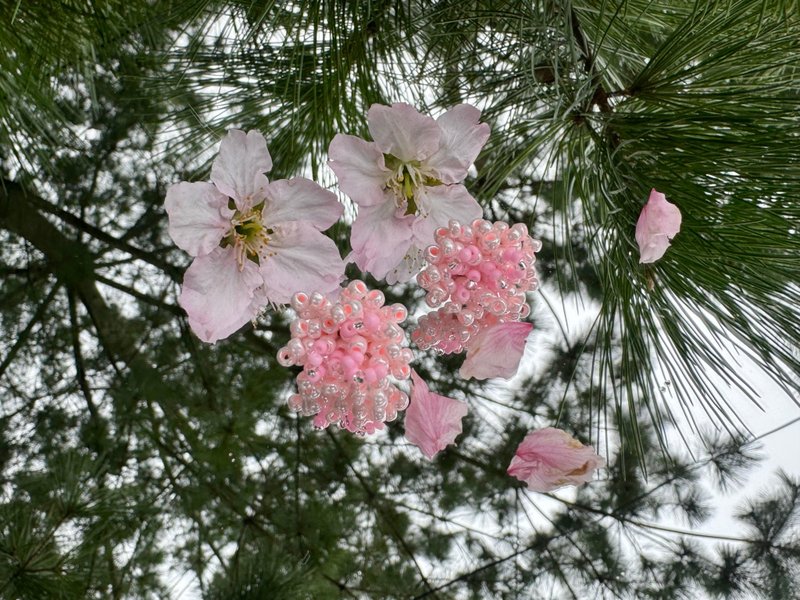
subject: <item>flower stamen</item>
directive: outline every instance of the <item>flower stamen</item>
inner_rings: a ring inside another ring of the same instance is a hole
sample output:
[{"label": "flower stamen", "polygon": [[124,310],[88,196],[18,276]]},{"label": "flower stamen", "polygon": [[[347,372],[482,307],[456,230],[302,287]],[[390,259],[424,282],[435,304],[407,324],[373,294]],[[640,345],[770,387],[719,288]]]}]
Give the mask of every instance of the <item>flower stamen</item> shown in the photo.
[{"label": "flower stamen", "polygon": [[262,206],[257,206],[244,213],[237,212],[233,217],[231,222],[232,226],[229,235],[222,241],[226,245],[233,245],[240,271],[244,269],[245,260],[250,260],[258,264],[269,257],[271,253],[266,252],[273,230],[265,226],[262,220]]}]

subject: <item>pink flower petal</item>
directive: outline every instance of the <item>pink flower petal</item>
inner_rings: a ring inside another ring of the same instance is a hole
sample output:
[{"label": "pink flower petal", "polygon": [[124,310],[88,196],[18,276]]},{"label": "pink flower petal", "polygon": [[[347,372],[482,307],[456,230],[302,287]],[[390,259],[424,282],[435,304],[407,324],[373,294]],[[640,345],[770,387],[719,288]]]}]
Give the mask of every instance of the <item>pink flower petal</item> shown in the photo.
[{"label": "pink flower petal", "polygon": [[369,129],[380,150],[384,153],[392,155],[404,162],[415,161],[422,161],[433,154],[439,149],[442,133],[440,128],[432,118],[421,114],[413,107],[404,103],[394,103],[390,107],[373,103],[368,112]]},{"label": "pink flower petal", "polygon": [[177,246],[193,256],[206,255],[216,248],[231,226],[230,220],[234,213],[228,206],[228,197],[220,193],[213,184],[204,182],[190,183],[186,181],[169,186],[166,194],[165,205],[169,220],[169,234]]},{"label": "pink flower petal", "polygon": [[420,214],[413,223],[414,237],[418,245],[423,248],[434,243],[434,232],[440,227],[448,227],[450,220],[456,220],[467,225],[482,216],[482,210],[480,206],[463,185],[456,184],[452,185],[441,185],[426,187],[417,194],[417,200],[420,210]]},{"label": "pink flower petal", "polygon": [[328,164],[337,176],[339,188],[355,202],[361,206],[370,206],[383,202],[383,190],[386,186],[386,182],[392,175],[391,171],[386,168],[383,154],[376,143],[363,140],[354,136],[343,134],[337,134],[333,139],[329,147],[330,160]]},{"label": "pink flower petal", "polygon": [[387,284],[392,285],[399,283],[404,283],[410,281],[425,265],[424,251],[417,246],[412,245],[397,267],[389,271],[385,278]]},{"label": "pink flower petal", "polygon": [[578,485],[592,480],[594,470],[602,467],[605,463],[604,459],[595,453],[592,447],[584,445],[563,430],[549,427],[528,434],[518,448],[507,471],[509,475],[527,483],[529,490],[541,492],[548,492],[566,485]]},{"label": "pink flower petal", "polygon": [[481,380],[496,377],[509,379],[515,375],[524,351],[526,340],[533,327],[532,323],[516,322],[507,322],[498,324],[483,330],[473,339],[468,344],[466,358],[460,369],[460,376],[466,379],[470,377]]},{"label": "pink flower petal", "polygon": [[266,200],[262,214],[264,222],[268,227],[291,221],[304,221],[319,230],[324,230],[328,228],[340,218],[343,212],[343,207],[338,201],[335,194],[320,187],[317,183],[305,178],[292,178],[294,179],[273,181],[267,185],[265,192]]},{"label": "pink flower petal", "polygon": [[440,146],[436,153],[429,157],[426,162],[427,166],[439,180],[446,184],[457,183],[463,181],[469,168],[490,136],[490,127],[484,123],[479,123],[480,111],[471,105],[461,104],[449,110],[436,121],[443,133]]},{"label": "pink flower petal", "polygon": [[468,407],[466,403],[431,392],[426,384],[414,370],[411,374],[413,387],[410,404],[406,411],[405,424],[405,437],[412,443],[418,446],[428,459],[432,459],[440,451],[454,442],[456,437],[463,431],[461,421],[468,411]]},{"label": "pink flower petal", "polygon": [[213,163],[211,173],[211,180],[221,192],[233,198],[239,210],[246,210],[257,204],[263,197],[263,189],[269,180],[262,174],[272,169],[272,162],[267,148],[266,141],[262,134],[254,130],[247,133],[233,128],[221,142],[218,156]]},{"label": "pink flower petal", "polygon": [[352,258],[361,270],[369,272],[377,279],[383,279],[387,273],[399,265],[411,246],[412,240],[412,225],[416,217],[412,215],[396,217],[397,210],[391,192],[387,192],[383,203],[373,206],[361,207],[351,230]]},{"label": "pink flower petal", "polygon": [[254,317],[260,307],[253,304],[254,292],[262,283],[257,264],[245,259],[242,269],[238,265],[234,250],[229,248],[215,248],[210,254],[196,258],[185,274],[179,303],[188,314],[190,327],[201,340],[211,343],[230,335]]},{"label": "pink flower petal", "polygon": [[635,236],[640,252],[640,263],[652,263],[659,259],[663,256],[670,245],[670,241],[680,230],[682,218],[679,208],[675,205],[667,201],[665,195],[652,189],[647,203],[643,208],[637,223]]},{"label": "pink flower petal", "polygon": [[332,240],[304,221],[294,221],[275,226],[267,248],[272,255],[262,261],[260,268],[265,288],[265,293],[271,302],[281,304],[288,303],[294,294],[301,291],[308,293],[316,291],[326,294],[338,289],[340,283],[344,278],[344,264],[336,245]]}]

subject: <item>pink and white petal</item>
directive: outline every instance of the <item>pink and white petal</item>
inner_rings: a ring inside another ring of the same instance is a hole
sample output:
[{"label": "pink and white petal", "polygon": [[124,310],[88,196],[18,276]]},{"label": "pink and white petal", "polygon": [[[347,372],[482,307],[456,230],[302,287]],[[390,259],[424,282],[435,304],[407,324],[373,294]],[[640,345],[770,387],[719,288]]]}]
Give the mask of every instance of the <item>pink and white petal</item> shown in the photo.
[{"label": "pink and white petal", "polygon": [[211,343],[229,336],[254,317],[260,307],[253,304],[254,292],[263,282],[257,264],[247,260],[241,269],[238,263],[232,247],[216,249],[207,255],[196,258],[185,274],[179,303],[188,314],[190,327],[201,340]]},{"label": "pink and white petal", "polygon": [[394,156],[404,162],[415,161],[423,161],[436,152],[439,147],[442,134],[441,129],[431,117],[421,114],[413,107],[405,103],[396,103],[389,106],[373,104],[368,111],[368,121],[370,133],[382,152]]},{"label": "pink and white petal", "polygon": [[343,212],[343,206],[338,201],[335,194],[320,187],[317,183],[305,178],[298,177],[287,180],[281,180],[273,181],[267,185],[265,192],[265,205],[262,213],[265,224],[269,227],[291,221],[301,221],[309,224],[319,230],[324,230],[328,228],[340,218]]},{"label": "pink and white petal", "polygon": [[345,264],[342,260],[338,248],[334,242],[311,225],[300,220],[276,225],[266,250],[272,254],[261,262],[260,269],[264,284],[266,297],[272,302],[278,304],[288,303],[296,292],[303,291],[309,293],[316,291],[326,294],[336,291],[344,277]]},{"label": "pink and white petal", "polygon": [[474,162],[490,135],[490,129],[487,123],[479,123],[480,111],[471,105],[463,104],[454,107],[436,120],[442,131],[442,136],[439,149],[425,161],[426,171],[430,171],[437,179],[446,184],[458,183],[464,180],[470,165]]},{"label": "pink and white petal", "polygon": [[527,483],[530,490],[541,492],[548,492],[566,485],[578,485],[592,480],[594,471],[605,464],[603,457],[597,455],[592,447],[584,445],[563,430],[550,427],[529,433],[519,446],[507,470],[508,474]]},{"label": "pink and white petal", "polygon": [[421,248],[412,245],[398,266],[390,271],[385,278],[387,284],[391,285],[408,282],[425,266],[424,252]]},{"label": "pink and white petal", "polygon": [[240,130],[232,129],[221,142],[219,153],[212,165],[211,180],[221,192],[233,198],[239,210],[246,210],[258,203],[263,196],[263,187],[269,180],[262,174],[272,169],[272,161],[267,149],[266,140],[260,132],[253,130],[246,133]]},{"label": "pink and white petal", "polygon": [[482,210],[480,206],[463,185],[453,184],[427,187],[419,189],[416,198],[420,213],[413,225],[414,235],[417,245],[424,248],[434,243],[434,233],[437,228],[449,226],[449,221],[454,219],[464,224],[468,224],[482,216]]},{"label": "pink and white petal", "polygon": [[667,201],[665,195],[653,189],[650,194],[648,201],[642,210],[636,226],[635,236],[640,252],[640,263],[652,263],[659,259],[663,256],[670,245],[670,241],[680,230],[682,219],[680,209],[675,205]]},{"label": "pink and white petal", "polygon": [[510,379],[515,375],[524,352],[526,340],[533,327],[532,323],[516,322],[509,322],[494,325],[483,330],[468,343],[466,358],[459,371],[461,377],[467,379],[471,377],[480,380],[496,377]]},{"label": "pink and white petal", "polygon": [[411,215],[405,216],[397,216],[398,209],[396,208],[392,194],[387,192],[384,202],[375,206],[361,207],[351,229],[351,246],[353,250],[351,255],[354,261],[361,270],[371,273],[376,279],[383,279],[388,273],[399,265],[411,246],[413,234],[412,227],[415,217]]},{"label": "pink and white petal", "polygon": [[205,182],[181,182],[168,187],[165,203],[169,221],[169,234],[177,246],[193,256],[203,256],[215,249],[231,227],[231,221],[234,211],[228,208],[228,197],[220,193],[213,184]]},{"label": "pink and white petal", "polygon": [[380,203],[383,199],[383,191],[386,186],[387,180],[392,176],[392,172],[386,168],[383,154],[375,142],[368,142],[352,135],[338,134],[333,139],[329,147],[329,165],[337,176],[339,188],[355,202],[361,206],[370,206]]},{"label": "pink and white petal", "polygon": [[426,384],[413,369],[411,375],[412,383],[412,390],[410,403],[406,411],[405,422],[405,436],[407,440],[418,446],[428,459],[432,460],[435,455],[449,445],[454,443],[455,439],[462,431],[462,420],[469,410],[466,403],[431,392]]}]

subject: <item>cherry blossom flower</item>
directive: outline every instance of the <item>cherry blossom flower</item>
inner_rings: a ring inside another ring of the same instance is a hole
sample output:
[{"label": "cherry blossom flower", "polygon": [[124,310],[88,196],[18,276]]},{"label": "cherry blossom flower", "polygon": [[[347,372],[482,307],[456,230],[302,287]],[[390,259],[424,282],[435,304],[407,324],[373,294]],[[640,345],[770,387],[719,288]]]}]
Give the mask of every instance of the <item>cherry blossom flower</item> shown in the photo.
[{"label": "cherry blossom flower", "polygon": [[418,327],[412,334],[412,341],[424,350],[432,348],[442,353],[458,353],[468,348],[470,341],[484,329],[495,325],[524,319],[530,311],[525,293],[537,289],[538,283],[535,267],[535,252],[541,248],[541,243],[531,238],[524,224],[509,225],[501,221],[493,223],[478,218],[469,225],[463,225],[454,219],[448,226],[437,229],[435,233],[435,244],[426,249],[425,256],[428,266],[416,276],[418,284],[427,291],[426,303],[436,310],[420,318]]},{"label": "cherry blossom flower", "polygon": [[527,483],[529,490],[540,492],[548,492],[566,485],[578,485],[592,480],[594,471],[605,464],[604,459],[595,453],[592,447],[584,445],[564,431],[556,428],[548,427],[528,434],[518,448],[507,471],[509,475]]},{"label": "cherry blossom flower", "polygon": [[435,455],[449,445],[454,443],[455,439],[462,431],[462,420],[469,410],[466,403],[431,392],[426,384],[414,370],[411,374],[412,384],[412,395],[410,405],[406,411],[405,424],[405,437],[412,443],[418,446],[428,459],[432,460]]},{"label": "cherry blossom flower", "polygon": [[513,322],[501,323],[482,330],[466,345],[467,353],[466,358],[460,369],[460,376],[466,379],[470,377],[481,380],[496,377],[509,379],[516,374],[524,351],[526,340],[533,327],[531,323]]},{"label": "cherry blossom flower", "polygon": [[304,177],[269,182],[264,173],[271,169],[272,163],[264,137],[256,131],[231,130],[223,140],[211,171],[211,182],[182,182],[169,186],[165,202],[169,220],[169,233],[176,244],[195,258],[185,274],[179,304],[186,310],[192,330],[204,341],[212,343],[228,336],[254,317],[269,303],[282,304],[288,302],[296,291],[329,293],[336,290],[344,277],[344,264],[334,242],[321,233],[340,218],[343,208],[334,195]]},{"label": "cherry blossom flower", "polygon": [[408,396],[395,385],[394,381],[408,379],[411,373],[410,362],[413,358],[411,350],[404,346],[405,333],[399,325],[407,318],[407,311],[401,303],[384,307],[384,295],[378,290],[369,290],[363,282],[354,280],[342,291],[338,301],[333,303],[319,293],[294,295],[291,304],[298,316],[291,324],[291,341],[278,351],[278,362],[284,366],[300,365],[304,369],[297,377],[298,392],[289,397],[288,404],[291,409],[304,415],[315,415],[314,426],[324,428],[334,423],[356,434],[370,434],[384,427],[384,422],[394,420],[398,413],[408,407]]},{"label": "cherry blossom flower", "polygon": [[421,114],[409,104],[397,103],[389,106],[375,104],[368,111],[369,129],[374,141],[369,142],[351,135],[337,134],[329,145],[330,165],[338,177],[340,189],[359,205],[359,211],[351,232],[352,258],[359,268],[391,283],[408,280],[423,266],[422,250],[433,242],[433,232],[453,219],[469,222],[481,216],[482,209],[461,183],[466,178],[468,169],[489,137],[489,126],[479,122],[480,111],[466,103],[452,108],[436,120]]},{"label": "cherry blossom flower", "polygon": [[650,194],[648,201],[642,210],[636,226],[635,236],[640,252],[640,263],[652,263],[658,260],[663,256],[670,245],[670,241],[680,230],[682,218],[679,208],[675,205],[667,201],[665,195],[653,189]]}]

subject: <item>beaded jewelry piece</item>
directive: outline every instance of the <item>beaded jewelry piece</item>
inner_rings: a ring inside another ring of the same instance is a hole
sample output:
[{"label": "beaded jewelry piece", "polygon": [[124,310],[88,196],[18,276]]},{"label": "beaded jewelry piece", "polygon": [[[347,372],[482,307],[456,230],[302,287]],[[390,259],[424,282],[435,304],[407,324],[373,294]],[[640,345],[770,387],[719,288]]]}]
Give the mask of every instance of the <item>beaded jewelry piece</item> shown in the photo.
[{"label": "beaded jewelry piece", "polygon": [[413,354],[409,348],[403,346],[405,334],[400,325],[407,317],[407,309],[401,304],[384,306],[385,298],[380,290],[369,290],[362,281],[354,280],[342,291],[339,301],[333,303],[321,294],[296,293],[291,303],[298,316],[291,325],[292,340],[278,352],[278,362],[283,366],[301,365],[304,369],[297,377],[298,391],[287,400],[291,409],[304,415],[315,415],[314,426],[324,428],[333,423],[360,435],[384,428],[384,422],[394,420],[399,412],[408,407],[409,397],[394,384],[394,380],[404,380],[410,377]]},{"label": "beaded jewelry piece", "polygon": [[531,312],[526,300],[526,292],[535,290],[538,284],[535,268],[535,254],[541,247],[541,243],[531,238],[525,225],[517,223],[512,226],[500,221],[494,223],[478,218],[468,226],[452,220],[448,227],[438,228],[435,233],[436,244],[426,248],[425,255],[428,266],[417,275],[417,283],[427,291],[426,302],[434,311],[420,318],[418,327],[412,334],[412,340],[422,351],[432,348],[444,354],[462,352],[479,331],[497,323],[522,320]]}]

